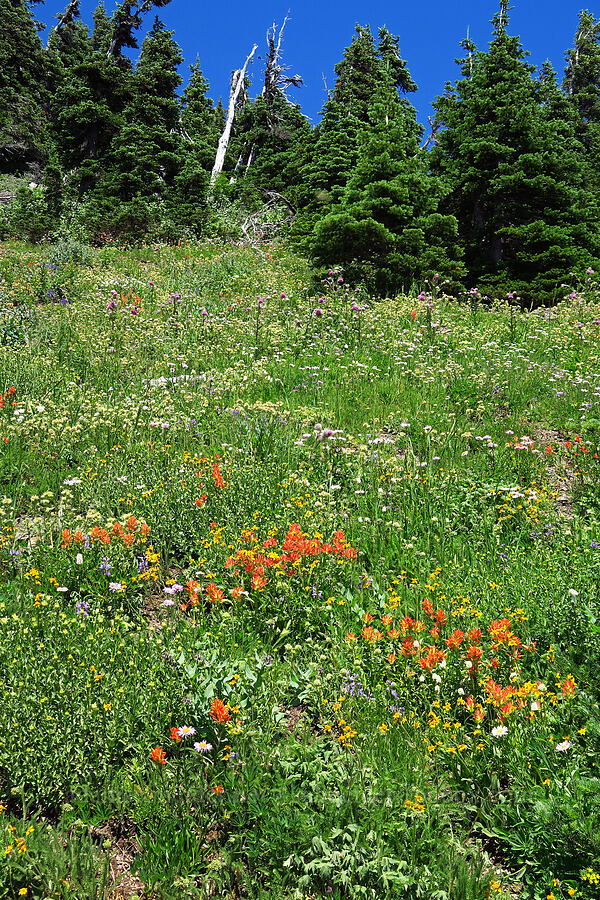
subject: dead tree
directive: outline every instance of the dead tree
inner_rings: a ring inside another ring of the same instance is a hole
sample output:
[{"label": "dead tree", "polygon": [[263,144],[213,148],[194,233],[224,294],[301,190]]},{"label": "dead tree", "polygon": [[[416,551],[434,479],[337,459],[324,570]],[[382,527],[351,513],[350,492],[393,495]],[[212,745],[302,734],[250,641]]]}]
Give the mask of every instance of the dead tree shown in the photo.
[{"label": "dead tree", "polygon": [[428,146],[431,144],[436,147],[437,141],[437,136],[441,126],[441,123],[437,121],[430,116],[428,116],[429,126],[430,124],[431,131],[430,135],[420,148],[423,151],[427,150]]},{"label": "dead tree", "polygon": [[303,84],[302,78],[298,75],[289,76],[285,74],[289,69],[282,64],[282,56],[281,45],[283,33],[288,20],[286,15],[278,34],[275,21],[267,33],[267,45],[268,49],[266,59],[264,84],[261,96],[267,105],[272,106],[278,94],[285,96],[285,92],[290,85],[298,87]]},{"label": "dead tree", "polygon": [[216,180],[222,171],[229,142],[232,128],[241,92],[245,89],[246,71],[259,45],[254,44],[251,52],[248,56],[241,70],[235,70],[232,77],[228,110],[225,126],[222,134],[219,140],[215,161],[211,174],[209,190],[209,197],[212,193]]},{"label": "dead tree", "polygon": [[58,21],[54,28],[50,31],[46,45],[47,50],[53,33],[58,33],[69,23],[79,16],[80,0],[70,0],[66,8],[64,13],[60,16]]}]

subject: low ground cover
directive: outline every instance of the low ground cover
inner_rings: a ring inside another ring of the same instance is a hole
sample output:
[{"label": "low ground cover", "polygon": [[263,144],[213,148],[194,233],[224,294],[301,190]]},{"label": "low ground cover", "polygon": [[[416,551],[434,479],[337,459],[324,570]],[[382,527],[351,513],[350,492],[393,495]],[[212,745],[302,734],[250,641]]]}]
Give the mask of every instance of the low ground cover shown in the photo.
[{"label": "low ground cover", "polygon": [[477,297],[448,299],[434,281],[430,293],[375,301],[348,287],[337,270],[315,293],[303,262],[280,247],[31,248],[11,241],[0,248],[0,678],[4,698],[0,710],[0,897],[258,897],[595,898],[600,890],[598,787],[600,603],[600,293],[594,273],[558,306],[529,312]]}]

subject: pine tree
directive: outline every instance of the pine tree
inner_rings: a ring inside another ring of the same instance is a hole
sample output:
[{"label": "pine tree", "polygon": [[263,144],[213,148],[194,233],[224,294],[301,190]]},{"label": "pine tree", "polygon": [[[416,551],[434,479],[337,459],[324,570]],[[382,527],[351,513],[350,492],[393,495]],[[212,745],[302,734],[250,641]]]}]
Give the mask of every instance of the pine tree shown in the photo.
[{"label": "pine tree", "polygon": [[301,87],[302,79],[297,75],[288,75],[288,67],[283,64],[282,37],[287,21],[287,16],[280,29],[274,24],[267,34],[267,50],[261,94],[252,102],[246,102],[235,120],[229,159],[235,161],[232,173],[235,186],[231,193],[242,197],[248,206],[261,206],[267,198],[277,194],[284,195],[291,200],[301,179],[299,163],[303,144],[310,133],[310,125],[298,106],[289,99],[287,92],[290,87]]},{"label": "pine tree", "polygon": [[448,191],[443,210],[456,216],[471,282],[497,295],[514,290],[530,302],[551,302],[572,267],[588,265],[599,248],[595,208],[584,188],[584,163],[568,121],[561,116],[557,95],[548,79],[541,85],[535,82],[518,38],[507,35],[506,2],[494,20],[494,36],[488,52],[474,53],[470,77],[464,77],[435,103],[439,122],[444,128],[432,153],[433,170],[444,178]]},{"label": "pine tree", "polygon": [[70,22],[49,38],[48,52],[54,56],[55,90],[51,102],[51,119],[60,161],[65,171],[70,174],[70,180],[77,185],[82,195],[95,186],[109,148],[122,123],[122,114],[128,94],[128,74],[116,59],[107,55],[110,25],[101,3],[94,15],[95,28],[91,38],[86,27],[78,19],[78,10]]},{"label": "pine tree", "polygon": [[201,231],[206,217],[207,196],[210,173],[214,162],[217,145],[224,121],[222,108],[214,108],[211,100],[207,95],[209,85],[200,68],[199,58],[191,68],[191,77],[183,93],[181,114],[182,148],[182,160],[180,169],[174,179],[173,186],[169,192],[168,204],[172,217],[176,223],[196,232]]},{"label": "pine tree", "polygon": [[587,171],[589,184],[600,198],[600,24],[590,12],[586,10],[580,13],[574,48],[567,51],[567,62],[563,87],[577,114],[576,134],[585,149],[588,165]]},{"label": "pine tree", "polygon": [[[341,264],[350,281],[362,281],[373,292],[387,294],[419,284],[436,273],[449,277],[455,287],[460,281],[462,270],[459,260],[457,224],[453,217],[440,215],[437,210],[440,194],[440,184],[428,174],[426,158],[418,149],[422,131],[417,122],[414,108],[398,94],[398,71],[392,60],[384,57],[379,88],[369,110],[369,123],[360,136],[357,162],[341,199],[329,215],[317,224],[312,242],[313,258],[321,265]],[[405,85],[413,83],[404,66],[402,72]]]},{"label": "pine tree", "polygon": [[223,119],[223,112],[216,109],[207,94],[209,85],[201,70],[198,57],[195,64],[190,67],[191,77],[182,95],[182,102],[181,123],[184,134],[191,146],[191,152],[197,160],[201,168],[210,173],[214,161],[217,144],[222,129]]},{"label": "pine tree", "polygon": [[148,202],[162,200],[172,186],[183,165],[183,146],[180,128],[180,104],[176,91],[182,80],[177,70],[182,60],[181,52],[171,33],[157,17],[153,27],[144,40],[131,85],[131,98],[126,105],[123,116],[124,123],[113,141],[106,163],[106,173],[96,192],[97,197],[105,201],[103,209],[108,210],[114,201],[131,205],[121,210],[122,227],[142,227],[149,221]]},{"label": "pine tree", "polygon": [[351,45],[345,50],[342,60],[335,66],[336,83],[324,107],[322,119],[312,139],[305,144],[305,157],[302,167],[301,188],[298,199],[302,209],[295,226],[296,237],[305,245],[318,221],[326,216],[341,198],[349,176],[353,170],[358,156],[358,138],[363,124],[367,121],[370,107],[377,89],[381,73],[381,61],[369,26],[357,26]]},{"label": "pine tree", "polygon": [[49,140],[46,119],[47,94],[46,87],[46,69],[43,49],[29,5],[23,0],[0,0],[0,113],[0,172],[20,176],[25,175],[39,182],[49,150]]}]

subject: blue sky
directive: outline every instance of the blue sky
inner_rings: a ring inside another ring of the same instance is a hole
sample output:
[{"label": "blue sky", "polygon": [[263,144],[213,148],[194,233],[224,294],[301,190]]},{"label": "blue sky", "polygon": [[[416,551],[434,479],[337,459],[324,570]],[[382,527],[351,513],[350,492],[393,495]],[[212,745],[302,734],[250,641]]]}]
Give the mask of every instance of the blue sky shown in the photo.
[{"label": "blue sky", "polygon": [[[275,20],[281,22],[289,9],[290,16],[284,39],[285,58],[292,71],[302,76],[306,86],[289,94],[297,97],[305,114],[317,121],[325,98],[323,74],[331,87],[334,80],[333,67],[351,40],[355,23],[370,24],[374,33],[380,25],[385,25],[395,34],[399,34],[401,51],[420,90],[411,97],[422,122],[426,123],[431,101],[443,91],[446,82],[456,79],[459,71],[453,60],[462,53],[459,44],[469,28],[472,39],[484,49],[492,36],[490,21],[499,6],[495,0],[423,0],[419,3],[388,0],[269,0],[225,0],[219,3],[196,0],[172,0],[159,14],[182,48],[186,63],[181,74],[187,79],[187,65],[199,54],[202,70],[210,82],[212,99],[228,98],[230,71],[241,66],[255,41],[260,45],[257,54],[264,52],[266,28]],[[585,7],[585,0],[514,0],[509,32],[519,34],[532,63],[539,66],[548,57],[562,77],[565,50],[572,44],[580,8]],[[45,22],[50,22],[67,4],[46,0],[45,7],[37,7],[36,14]],[[98,0],[82,0],[82,19],[91,25],[91,14]],[[256,58],[252,72],[257,89],[260,82],[262,61]],[[600,16],[600,0],[594,0],[591,11]],[[116,0],[104,0],[107,11],[112,12]],[[154,17],[151,13],[144,24],[149,28]]]}]

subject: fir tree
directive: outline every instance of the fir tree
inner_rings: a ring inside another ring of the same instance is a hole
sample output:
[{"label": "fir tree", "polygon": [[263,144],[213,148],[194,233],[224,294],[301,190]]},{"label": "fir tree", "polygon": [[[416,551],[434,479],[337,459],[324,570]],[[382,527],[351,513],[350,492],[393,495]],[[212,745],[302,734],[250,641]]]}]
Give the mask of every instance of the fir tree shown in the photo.
[{"label": "fir tree", "polygon": [[588,265],[599,248],[595,208],[583,186],[584,164],[572,131],[560,113],[558,99],[549,81],[540,86],[532,78],[533,67],[527,64],[518,38],[507,35],[506,3],[495,19],[494,38],[487,53],[479,52],[473,55],[471,77],[465,77],[436,102],[439,123],[444,126],[431,157],[434,170],[444,177],[449,192],[443,207],[457,219],[471,281],[496,294],[514,290],[531,302],[552,302],[562,281],[573,267]]},{"label": "fir tree", "polygon": [[105,200],[104,208],[109,209],[113,200],[132,205],[122,211],[123,226],[143,227],[148,220],[148,202],[163,199],[181,170],[183,162],[183,148],[180,130],[180,104],[176,91],[182,80],[176,69],[182,61],[181,51],[170,33],[157,17],[153,27],[144,40],[131,85],[131,98],[124,109],[124,123],[114,140],[106,164],[106,174],[96,192],[97,196]]},{"label": "fir tree", "polygon": [[115,59],[107,55],[107,48],[109,39],[108,20],[101,5],[94,14],[95,28],[91,38],[85,26],[79,21],[77,15],[57,33],[52,34],[49,43],[49,52],[55,56],[55,89],[51,104],[51,116],[59,158],[63,167],[82,194],[94,188],[109,148],[122,123],[122,114],[127,97],[128,76]]},{"label": "fir tree", "polygon": [[404,93],[416,91],[416,86],[399,51],[399,39],[384,28],[379,29],[379,42],[376,46],[369,26],[357,26],[352,43],[345,51],[342,60],[335,66],[336,82],[323,110],[323,116],[311,139],[304,142],[305,151],[298,199],[301,210],[294,230],[301,246],[310,250],[315,225],[338,205],[358,159],[360,134],[371,113],[374,100],[384,78],[386,85],[390,79],[398,90]]},{"label": "fir tree", "polygon": [[0,0],[0,100],[0,173],[9,173],[15,175],[27,175],[35,180],[40,180],[49,149],[46,116],[47,95],[46,86],[46,69],[43,48],[37,32],[36,23],[25,0]]},{"label": "fir tree", "polygon": [[247,204],[258,205],[274,193],[293,196],[301,179],[299,163],[303,144],[310,132],[309,124],[299,107],[288,98],[287,91],[291,86],[298,87],[303,83],[299,75],[288,76],[288,67],[284,65],[281,46],[283,32],[287,21],[287,17],[278,32],[274,24],[267,34],[267,49],[263,85],[260,96],[253,102],[246,103],[234,123],[234,131],[231,143],[231,159],[236,160],[234,172],[236,186],[234,193],[241,194]]},{"label": "fir tree", "polygon": [[586,10],[580,13],[578,28],[575,38],[575,46],[567,52],[567,62],[563,87],[576,112],[577,117],[576,134],[585,149],[588,165],[587,173],[589,182],[596,195],[600,197],[600,24],[590,12]]},{"label": "fir tree", "polygon": [[199,59],[191,68],[191,77],[183,93],[181,117],[182,145],[182,160],[180,169],[174,179],[173,187],[169,194],[169,209],[174,220],[179,224],[198,233],[205,222],[209,177],[214,162],[216,150],[224,119],[222,109],[214,108],[211,100],[207,95],[209,85],[200,68]]},{"label": "fir tree", "polygon": [[222,128],[224,115],[222,110],[216,109],[207,94],[209,85],[201,70],[199,60],[197,58],[195,64],[190,67],[191,77],[183,93],[182,102],[181,123],[184,135],[190,144],[192,152],[201,168],[210,173],[214,161],[217,144]]},{"label": "fir tree", "polygon": [[94,51],[107,55],[110,46],[111,32],[111,26],[110,19],[106,13],[103,0],[100,1],[93,14],[93,18],[94,26],[92,36],[92,42]]},{"label": "fir tree", "polygon": [[[410,287],[437,273],[450,277],[455,286],[459,283],[463,271],[459,262],[457,223],[453,216],[442,216],[437,210],[440,193],[440,184],[428,174],[426,160],[419,150],[421,132],[414,109],[405,98],[398,97],[397,67],[384,57],[380,85],[369,111],[369,125],[361,132],[357,163],[340,201],[328,216],[317,224],[312,244],[314,260],[323,265],[340,264],[351,281],[362,281],[374,292],[386,294]],[[404,66],[402,72],[406,85],[410,77]]]}]

